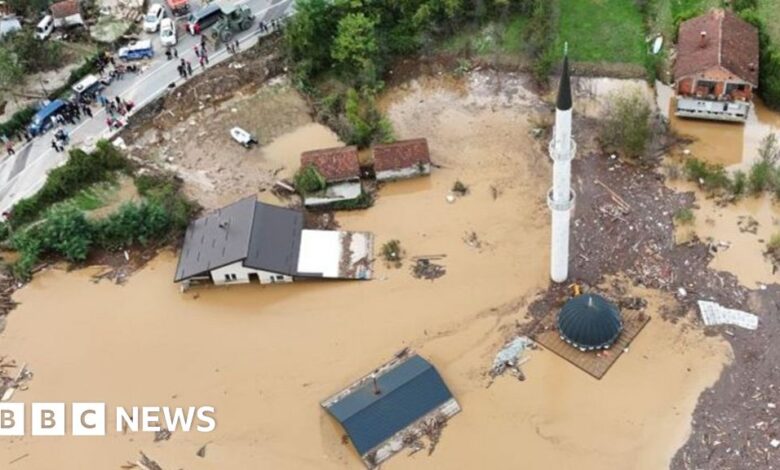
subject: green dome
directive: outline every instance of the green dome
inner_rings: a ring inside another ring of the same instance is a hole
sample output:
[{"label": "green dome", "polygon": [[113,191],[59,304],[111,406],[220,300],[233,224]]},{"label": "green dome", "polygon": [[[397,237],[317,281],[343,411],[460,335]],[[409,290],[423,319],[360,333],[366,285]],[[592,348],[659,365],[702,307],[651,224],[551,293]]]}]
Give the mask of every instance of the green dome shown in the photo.
[{"label": "green dome", "polygon": [[618,308],[601,296],[594,294],[584,294],[571,299],[563,307],[558,316],[557,325],[562,339],[573,346],[581,350],[605,349],[611,346],[619,336],[623,326]]}]

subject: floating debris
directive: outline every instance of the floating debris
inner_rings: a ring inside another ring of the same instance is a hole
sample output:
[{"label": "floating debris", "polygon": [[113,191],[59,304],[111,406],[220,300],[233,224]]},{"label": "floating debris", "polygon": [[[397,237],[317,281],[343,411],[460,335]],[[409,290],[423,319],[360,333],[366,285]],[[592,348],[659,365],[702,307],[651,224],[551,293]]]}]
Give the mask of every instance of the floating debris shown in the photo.
[{"label": "floating debris", "polygon": [[141,451],[140,453],[141,457],[135,464],[144,470],[163,470],[161,466],[155,461],[147,456]]},{"label": "floating debris", "polygon": [[469,193],[469,187],[459,180],[457,180],[453,185],[451,192],[455,195],[463,197]]},{"label": "floating debris", "polygon": [[477,249],[482,249],[482,242],[474,231],[470,232],[466,232],[463,238],[464,243],[465,243],[471,247]]},{"label": "floating debris", "polygon": [[708,326],[726,324],[733,325],[752,330],[757,329],[758,323],[758,317],[753,314],[739,310],[726,308],[714,302],[700,300],[698,303],[703,322]]},{"label": "floating debris", "polygon": [[415,278],[433,280],[441,277],[446,274],[446,268],[442,265],[433,263],[432,260],[443,258],[446,255],[441,255],[437,256],[417,257],[414,258],[415,263],[412,267],[412,273]]},{"label": "floating debris", "polygon": [[172,432],[166,429],[162,429],[159,431],[155,432],[154,438],[154,442],[157,442],[165,440],[169,440],[172,435]]},{"label": "floating debris", "polygon": [[519,368],[528,359],[521,360],[524,351],[529,348],[534,344],[532,340],[526,336],[519,336],[506,343],[504,347],[499,351],[494,359],[489,375],[493,379],[501,375],[508,370],[512,371],[515,376],[521,381],[525,380],[525,376]]}]

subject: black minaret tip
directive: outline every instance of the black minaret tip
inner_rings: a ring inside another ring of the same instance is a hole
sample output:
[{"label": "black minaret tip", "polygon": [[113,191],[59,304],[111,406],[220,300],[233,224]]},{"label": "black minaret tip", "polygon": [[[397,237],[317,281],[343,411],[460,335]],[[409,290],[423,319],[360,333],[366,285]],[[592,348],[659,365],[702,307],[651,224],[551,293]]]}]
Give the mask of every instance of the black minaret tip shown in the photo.
[{"label": "black minaret tip", "polygon": [[562,73],[560,78],[558,94],[556,104],[556,108],[559,110],[565,111],[572,108],[572,101],[570,80],[568,62],[568,54],[565,52]]}]

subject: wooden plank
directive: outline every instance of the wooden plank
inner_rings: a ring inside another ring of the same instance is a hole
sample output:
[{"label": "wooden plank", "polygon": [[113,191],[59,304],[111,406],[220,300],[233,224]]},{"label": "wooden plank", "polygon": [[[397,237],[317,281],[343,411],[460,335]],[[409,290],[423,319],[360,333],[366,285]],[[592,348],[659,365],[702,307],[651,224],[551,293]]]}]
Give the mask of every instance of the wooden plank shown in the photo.
[{"label": "wooden plank", "polygon": [[565,342],[560,336],[555,325],[556,314],[552,312],[546,315],[541,321],[543,331],[535,335],[533,339],[546,348],[597,379],[601,379],[650,320],[650,316],[642,312],[627,310],[620,313],[624,323],[623,331],[614,344],[608,350],[604,350],[583,352]]}]

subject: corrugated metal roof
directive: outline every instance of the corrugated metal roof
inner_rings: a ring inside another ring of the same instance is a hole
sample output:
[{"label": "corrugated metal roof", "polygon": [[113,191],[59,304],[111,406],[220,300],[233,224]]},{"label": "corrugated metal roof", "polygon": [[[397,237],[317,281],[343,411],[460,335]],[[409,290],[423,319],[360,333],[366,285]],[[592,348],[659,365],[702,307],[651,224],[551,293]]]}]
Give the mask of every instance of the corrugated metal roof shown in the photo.
[{"label": "corrugated metal roof", "polygon": [[431,412],[452,398],[451,393],[434,367],[422,357],[416,355],[376,377],[381,394],[376,394],[371,380],[367,380],[347,395],[326,407],[331,414],[338,420],[347,432],[353,444],[361,456],[369,452],[397,433]]}]

